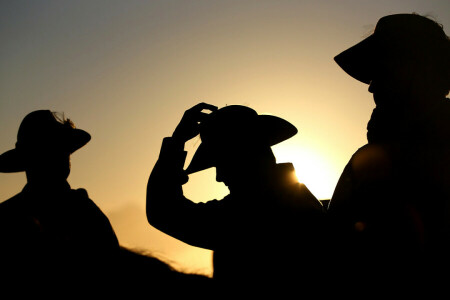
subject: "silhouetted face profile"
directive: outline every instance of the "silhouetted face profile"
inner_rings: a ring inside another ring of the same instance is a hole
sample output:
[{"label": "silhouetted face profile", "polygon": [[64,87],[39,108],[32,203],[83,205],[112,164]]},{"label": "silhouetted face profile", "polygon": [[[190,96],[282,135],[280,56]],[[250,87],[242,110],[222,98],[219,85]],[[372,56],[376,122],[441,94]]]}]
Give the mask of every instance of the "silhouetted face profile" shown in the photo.
[{"label": "silhouetted face profile", "polygon": [[372,35],[336,56],[335,60],[349,75],[358,80],[369,85],[369,90],[373,95],[376,106],[368,126],[368,142],[395,139],[405,131],[403,128],[420,119],[422,115],[442,101],[448,93],[450,88],[450,41],[440,25],[428,18],[414,14],[398,14],[383,17],[379,20]]},{"label": "silhouetted face profile", "polygon": [[450,70],[450,41],[440,25],[431,19],[415,14],[397,14],[383,17],[378,22],[373,34],[364,40],[336,56],[335,60],[349,75],[360,81],[370,85],[370,90],[374,95],[376,105],[382,105],[387,101],[399,99],[409,99],[409,104],[422,97],[431,98],[441,98],[448,94],[450,82],[449,78]]},{"label": "silhouetted face profile", "polygon": [[391,105],[396,106],[404,103],[410,96],[413,89],[411,85],[413,82],[411,77],[406,70],[405,66],[406,62],[402,64],[398,63],[392,64],[381,64],[374,74],[369,86],[369,92],[373,94],[374,100],[377,106]]},{"label": "silhouetted face profile", "polygon": [[228,148],[227,150],[220,155],[218,155],[215,161],[216,173],[216,181],[222,182],[228,187],[230,191],[236,191],[245,189],[263,183],[269,173],[276,164],[275,158],[271,149],[270,146],[265,145],[255,146],[255,144],[243,143],[233,149]]}]

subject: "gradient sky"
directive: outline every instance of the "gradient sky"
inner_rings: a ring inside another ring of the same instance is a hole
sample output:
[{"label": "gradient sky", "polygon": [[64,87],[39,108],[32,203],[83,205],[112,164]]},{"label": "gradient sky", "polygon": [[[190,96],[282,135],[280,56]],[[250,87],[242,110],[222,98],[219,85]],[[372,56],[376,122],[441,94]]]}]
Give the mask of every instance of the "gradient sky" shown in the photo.
[{"label": "gradient sky", "polygon": [[[158,156],[162,138],[171,135],[184,111],[199,102],[207,102],[220,107],[231,104],[245,104],[260,112],[283,117],[298,127],[299,133],[289,140],[273,148],[279,162],[292,161],[299,177],[319,199],[330,198],[341,171],[354,151],[365,143],[366,125],[374,105],[366,86],[349,77],[333,62],[333,57],[370,34],[379,18],[389,14],[414,12],[431,16],[444,26],[445,32],[450,33],[450,0],[412,1],[361,0],[325,1],[318,0],[298,1],[186,1],[86,0],[22,1],[0,1],[0,153],[13,148],[19,124],[27,113],[37,109],[48,109],[64,113],[78,127],[91,133],[93,140],[72,156],[72,172],[68,180],[73,188],[83,187],[109,218],[122,244],[150,252],[173,263],[179,269],[211,273],[211,253],[179,242],[161,233],[145,222],[145,194],[147,179]],[[224,197],[228,190],[223,184],[216,183],[214,168],[191,176],[189,183],[184,186],[185,194],[195,202]],[[26,181],[24,173],[0,174],[0,202],[20,191]],[[194,140],[186,148],[191,156],[199,142]]]}]

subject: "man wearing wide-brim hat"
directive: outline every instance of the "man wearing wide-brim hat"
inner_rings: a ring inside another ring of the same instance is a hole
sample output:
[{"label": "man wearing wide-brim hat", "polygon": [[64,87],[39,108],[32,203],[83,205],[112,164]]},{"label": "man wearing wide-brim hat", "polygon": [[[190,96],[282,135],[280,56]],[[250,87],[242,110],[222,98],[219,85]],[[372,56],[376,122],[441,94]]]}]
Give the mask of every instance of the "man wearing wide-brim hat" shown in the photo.
[{"label": "man wearing wide-brim hat", "polygon": [[[259,114],[248,106],[232,105],[219,109],[209,104],[201,103],[186,111],[172,136],[164,139],[159,158],[150,175],[147,192],[147,216],[150,224],[169,235],[191,245],[214,250],[214,278],[222,287],[234,292],[240,288],[250,289],[256,293],[269,289],[288,290],[311,287],[306,283],[317,282],[317,273],[320,269],[321,229],[323,225],[323,206],[307,188],[296,180],[292,164],[277,164],[271,147],[295,135],[298,131],[291,123],[279,117]],[[230,193],[224,199],[197,203],[192,202],[183,195],[182,185],[188,181],[188,175],[211,167],[216,167],[216,180],[228,186]],[[183,144],[200,133],[201,143],[186,170],[183,169],[186,155]]]},{"label": "man wearing wide-brim hat", "polygon": [[[61,118],[49,110],[39,110],[29,113],[20,124],[15,148],[0,155],[0,172],[26,172],[27,184],[21,192],[0,204],[0,259],[6,271],[8,266],[17,273],[21,273],[23,282],[44,282],[50,280],[70,281],[68,276],[83,276],[88,281],[88,277],[105,267],[112,254],[118,252],[118,241],[108,219],[89,197],[85,189],[72,189],[67,181],[70,171],[70,155],[90,141],[91,137],[85,130],[76,129],[70,120]],[[86,283],[79,282],[80,287]]]},{"label": "man wearing wide-brim hat", "polygon": [[383,17],[378,22],[372,35],[336,56],[335,60],[340,67],[352,77],[368,85],[376,105],[367,127],[368,144],[362,147],[354,154],[344,170],[329,204],[328,215],[333,219],[336,239],[335,255],[333,260],[341,263],[339,270],[347,269],[352,276],[344,278],[338,270],[338,277],[379,288],[405,287],[402,283],[418,287],[436,278],[448,273],[450,244],[450,101],[446,97],[450,89],[450,41],[440,25],[431,19],[415,14],[396,14]]}]

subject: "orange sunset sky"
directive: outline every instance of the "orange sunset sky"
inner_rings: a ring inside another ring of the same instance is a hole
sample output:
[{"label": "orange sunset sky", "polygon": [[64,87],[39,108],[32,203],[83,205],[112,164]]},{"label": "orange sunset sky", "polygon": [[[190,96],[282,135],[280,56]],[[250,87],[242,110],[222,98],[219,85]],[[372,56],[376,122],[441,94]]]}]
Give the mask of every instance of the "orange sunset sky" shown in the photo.
[{"label": "orange sunset sky", "polygon": [[[122,245],[146,251],[172,263],[178,269],[211,274],[211,251],[189,246],[163,234],[148,224],[145,215],[145,198],[147,179],[157,158],[163,137],[171,135],[185,110],[199,102],[207,102],[220,107],[232,104],[248,105],[261,114],[272,114],[284,118],[298,127],[299,134],[273,148],[279,162],[293,162],[299,179],[320,199],[330,198],[342,170],[353,152],[366,142],[366,125],[374,105],[367,86],[351,78],[334,63],[333,57],[370,34],[379,18],[389,14],[414,12],[430,16],[443,25],[446,32],[450,32],[450,1],[362,0],[325,1],[321,0],[235,1],[175,1],[61,0],[21,1],[0,1],[0,154],[14,147],[19,124],[27,113],[37,109],[48,109],[64,113],[76,126],[89,132],[93,140],[72,156],[72,171],[68,181],[73,188],[85,188],[92,199],[109,218]],[[195,202],[224,197],[228,191],[223,184],[215,182],[215,169],[210,169],[191,176],[184,188],[185,194]],[[0,174],[0,201],[4,201],[20,191],[26,182],[25,173]],[[198,140],[194,140],[185,147],[190,158],[198,145]]]}]

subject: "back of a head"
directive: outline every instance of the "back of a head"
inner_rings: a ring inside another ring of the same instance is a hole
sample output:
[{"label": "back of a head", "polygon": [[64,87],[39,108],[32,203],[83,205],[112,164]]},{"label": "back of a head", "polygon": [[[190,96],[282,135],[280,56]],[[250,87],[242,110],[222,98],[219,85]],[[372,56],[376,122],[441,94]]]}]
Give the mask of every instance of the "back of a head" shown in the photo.
[{"label": "back of a head", "polygon": [[[450,39],[445,33],[442,25],[427,17],[416,14],[396,15],[396,20],[391,20],[392,24],[388,25],[386,39],[394,41],[390,45],[393,49],[387,60],[392,62],[403,61],[411,65],[412,72],[424,86],[427,93],[434,93],[440,97],[446,96],[450,90]],[[383,27],[383,19],[382,17],[377,27]]]}]

